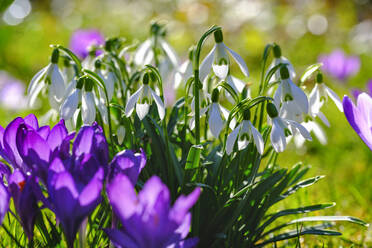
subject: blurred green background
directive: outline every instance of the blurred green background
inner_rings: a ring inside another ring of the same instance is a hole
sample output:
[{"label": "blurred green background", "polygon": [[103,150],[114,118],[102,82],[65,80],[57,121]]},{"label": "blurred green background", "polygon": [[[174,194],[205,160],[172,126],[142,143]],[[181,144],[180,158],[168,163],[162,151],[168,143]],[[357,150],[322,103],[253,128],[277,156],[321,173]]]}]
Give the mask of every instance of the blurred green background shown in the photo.
[{"label": "blurred green background", "polygon": [[[113,0],[14,0],[0,0],[0,72],[13,77],[27,85],[34,74],[48,63],[51,51],[50,44],[60,44],[68,46],[70,36],[78,28],[94,28],[99,30],[107,37],[121,36],[126,38],[129,43],[133,41],[143,41],[149,33],[149,24],[152,19],[167,23],[168,34],[167,39],[177,52],[182,60],[186,60],[188,48],[195,43],[206,29],[213,24],[222,26],[226,44],[244,56],[251,73],[249,80],[252,84],[254,96],[259,76],[263,49],[268,42],[276,42],[281,45],[283,54],[293,63],[299,76],[307,66],[316,62],[320,54],[327,54],[336,49],[343,49],[345,53],[359,56],[361,60],[361,68],[359,72],[344,82],[326,76],[326,83],[338,93],[341,98],[345,94],[350,95],[350,89],[354,87],[365,89],[366,82],[372,78],[372,0],[289,0],[285,1],[253,0],[200,1],[196,0],[180,0],[176,1],[162,0],[147,1]],[[320,183],[301,192],[300,196],[293,196],[286,206],[295,206],[302,203],[336,202],[336,207],[329,209],[325,214],[350,215],[361,218],[368,222],[372,222],[372,183],[372,153],[348,124],[343,114],[330,102],[324,111],[331,124],[330,129],[324,126],[328,139],[328,144],[324,146],[317,141],[307,143],[304,149],[296,149],[292,144],[280,157],[279,161],[282,167],[290,167],[299,160],[312,166],[311,175],[327,175]],[[305,236],[301,239],[304,247],[324,246],[331,247],[372,247],[372,230],[346,224],[337,227],[345,233],[341,239],[333,238],[311,239]],[[23,109],[22,98],[15,102],[15,106],[7,106],[5,101],[1,99],[0,123],[3,127],[16,116],[32,112],[45,113],[45,110],[37,110]],[[206,45],[211,46],[213,42],[209,41]],[[2,85],[0,76],[0,93]]]}]

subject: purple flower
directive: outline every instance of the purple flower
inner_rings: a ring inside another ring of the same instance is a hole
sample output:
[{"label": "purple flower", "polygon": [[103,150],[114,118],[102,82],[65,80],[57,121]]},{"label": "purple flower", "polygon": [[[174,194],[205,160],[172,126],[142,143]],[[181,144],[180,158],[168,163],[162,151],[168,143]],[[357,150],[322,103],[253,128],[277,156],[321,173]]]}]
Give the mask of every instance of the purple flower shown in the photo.
[{"label": "purple flower", "polygon": [[30,242],[33,238],[33,231],[37,215],[40,213],[39,208],[37,204],[37,198],[33,190],[37,182],[35,178],[31,176],[26,176],[20,170],[15,170],[12,175],[10,175],[8,182],[9,186],[9,190],[14,202],[15,208],[20,219],[21,224]]},{"label": "purple flower", "polygon": [[9,204],[10,194],[7,188],[3,183],[2,178],[0,180],[0,226],[1,224],[3,219],[8,210]]},{"label": "purple flower", "polygon": [[195,204],[199,197],[201,190],[197,188],[187,196],[180,196],[171,208],[170,204],[171,202],[168,188],[161,181],[158,177],[154,176],[149,179],[137,196],[133,185],[128,177],[123,174],[117,174],[107,187],[107,193],[109,200],[114,212],[121,222],[123,226],[119,229],[107,229],[105,230],[113,243],[119,247],[155,248],[162,247],[193,247],[199,242],[197,238],[186,239],[190,229],[191,217],[190,208]]},{"label": "purple flower", "polygon": [[26,106],[27,101],[26,101],[24,93],[25,93],[25,88],[24,84],[20,81],[14,78],[6,72],[4,71],[0,71],[0,103],[6,108],[13,110],[19,110],[25,108]]},{"label": "purple flower", "polygon": [[141,149],[141,153],[135,153],[131,150],[126,150],[119,153],[115,155],[115,156],[110,164],[110,170],[108,178],[110,182],[117,174],[122,173],[126,175],[129,179],[133,185],[136,185],[138,177],[141,171],[144,167],[146,163],[146,156],[143,150],[144,149]]},{"label": "purple flower", "polygon": [[349,77],[356,74],[360,68],[360,60],[358,56],[346,56],[342,50],[334,50],[331,54],[327,55],[323,55],[319,56],[318,61],[323,63],[322,69],[330,75],[335,78],[341,81],[345,81]]},{"label": "purple flower", "polygon": [[349,123],[355,131],[369,148],[372,150],[372,114],[371,116],[372,110],[372,99],[369,95],[365,93],[361,93],[357,99],[357,106],[355,106],[351,99],[345,95],[343,99],[343,106],[345,115]]},{"label": "purple flower", "polygon": [[[105,42],[104,36],[97,30],[93,29],[84,29],[86,30],[81,29],[74,32],[70,40],[70,48],[74,53],[82,58],[84,58],[88,56],[90,47],[93,46],[103,45]],[[100,54],[101,53],[100,51],[96,51],[96,56]]]}]

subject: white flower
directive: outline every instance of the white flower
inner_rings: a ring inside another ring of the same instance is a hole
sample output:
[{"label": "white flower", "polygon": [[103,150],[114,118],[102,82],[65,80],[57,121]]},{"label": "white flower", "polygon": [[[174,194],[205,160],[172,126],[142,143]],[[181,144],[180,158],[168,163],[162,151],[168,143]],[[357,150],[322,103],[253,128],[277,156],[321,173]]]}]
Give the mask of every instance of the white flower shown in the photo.
[{"label": "white flower", "polygon": [[216,76],[221,79],[225,79],[228,74],[229,70],[229,63],[230,65],[228,53],[232,56],[239,66],[242,72],[245,76],[249,76],[248,68],[242,57],[234,51],[227,47],[223,42],[222,31],[217,29],[214,34],[216,43],[208,55],[204,59],[200,67],[200,75],[199,77],[201,82],[203,82],[210,72],[212,68]]},{"label": "white flower", "polygon": [[305,139],[312,140],[309,132],[302,125],[295,121],[279,117],[278,112],[274,104],[268,102],[267,107],[267,111],[269,115],[269,120],[272,124],[272,128],[270,136],[272,145],[276,152],[283,152],[287,144],[286,139],[287,136],[295,134],[297,130]]},{"label": "white flower", "polygon": [[[273,49],[274,55],[274,59],[272,63],[270,65],[267,70],[267,73],[273,68],[278,65],[281,64],[286,64],[288,69],[290,78],[292,79],[296,77],[296,72],[295,74],[294,68],[291,62],[285,57],[281,55],[281,51],[280,47],[276,44],[275,43]],[[270,79],[269,82],[271,83],[277,81],[279,81],[281,77],[280,74],[280,70],[278,69]]]},{"label": "white flower", "polygon": [[[319,124],[313,121],[307,121],[300,124],[310,133],[312,132],[322,145],[326,145],[327,143],[327,139],[326,135],[324,131]],[[294,136],[294,142],[297,148],[298,148],[302,147],[306,139],[298,132],[296,132]]]},{"label": "white flower", "polygon": [[186,60],[178,69],[175,75],[175,88],[179,88],[182,83],[186,83],[193,75],[193,70],[192,63],[190,60]]},{"label": "white flower", "polygon": [[121,145],[123,143],[125,136],[125,129],[123,125],[119,125],[118,130],[117,128],[117,133],[118,143]]},{"label": "white flower", "polygon": [[92,91],[93,89],[93,81],[90,79],[80,78],[76,84],[76,86],[66,98],[62,104],[60,108],[60,115],[63,120],[68,120],[74,117],[79,111],[78,108],[80,102],[81,104],[81,114],[82,120],[84,124],[91,124],[95,121],[96,117],[96,106],[94,96]]},{"label": "white flower", "polygon": [[125,113],[128,118],[132,113],[135,107],[136,109],[136,113],[140,120],[142,120],[148,113],[150,107],[152,103],[152,100],[154,100],[157,106],[159,116],[162,121],[165,115],[165,109],[164,104],[158,95],[152,90],[148,84],[144,84],[132,95],[129,98],[125,109]]},{"label": "white flower", "polygon": [[280,108],[280,116],[284,118],[298,121],[302,121],[303,114],[307,114],[309,109],[308,99],[305,93],[296,85],[292,81],[289,76],[288,69],[284,66],[280,68],[281,80],[279,85],[274,95],[274,100],[277,108]]},{"label": "white flower", "polygon": [[316,115],[320,112],[320,109],[327,100],[328,102],[328,97],[330,97],[336,105],[338,109],[342,112],[343,112],[343,108],[341,100],[335,92],[325,85],[325,83],[319,82],[321,83],[316,83],[315,87],[314,87],[309,96],[310,110],[310,112]]},{"label": "white flower", "polygon": [[237,139],[238,139],[238,149],[241,150],[247,147],[248,144],[253,141],[256,146],[259,153],[263,155],[264,149],[264,143],[263,139],[261,135],[258,131],[253,125],[250,121],[249,119],[245,119],[228,135],[226,143],[226,151],[229,156],[232,152]]}]

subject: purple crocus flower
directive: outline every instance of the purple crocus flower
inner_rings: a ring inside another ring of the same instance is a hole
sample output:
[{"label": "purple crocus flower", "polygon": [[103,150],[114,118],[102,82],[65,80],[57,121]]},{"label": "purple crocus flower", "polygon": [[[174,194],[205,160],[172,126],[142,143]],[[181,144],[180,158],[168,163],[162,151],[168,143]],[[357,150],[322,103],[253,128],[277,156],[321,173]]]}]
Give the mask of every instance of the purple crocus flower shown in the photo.
[{"label": "purple crocus flower", "polygon": [[330,75],[335,78],[341,81],[345,81],[349,77],[356,74],[360,68],[360,60],[358,56],[346,56],[342,50],[334,50],[331,54],[327,55],[323,55],[319,56],[318,61],[323,63],[322,69]]},{"label": "purple crocus flower", "polygon": [[7,188],[3,183],[2,178],[0,180],[0,226],[2,222],[2,221],[8,210],[10,197],[10,194]]},{"label": "purple crocus flower", "polygon": [[355,106],[351,99],[345,95],[343,99],[343,106],[345,115],[349,123],[355,131],[369,148],[372,150],[372,120],[372,98],[366,93],[361,93],[357,99],[357,105]]},{"label": "purple crocus flower", "polygon": [[105,230],[113,243],[118,247],[156,248],[165,247],[193,247],[199,242],[197,238],[186,239],[190,229],[191,221],[191,213],[189,213],[190,208],[195,204],[199,197],[201,190],[197,188],[187,196],[180,196],[171,208],[170,203],[170,196],[168,188],[161,181],[157,176],[151,177],[145,184],[143,188],[137,196],[133,185],[128,177],[123,174],[117,174],[107,187],[107,194],[111,205],[115,214],[120,220],[122,224],[122,228],[118,229],[107,229]]},{"label": "purple crocus flower", "polygon": [[115,155],[109,166],[110,170],[108,178],[110,182],[114,177],[114,176],[120,173],[122,173],[126,175],[129,179],[133,185],[136,185],[138,177],[141,171],[144,167],[146,163],[146,156],[143,150],[144,149],[141,149],[141,153],[134,153],[134,151],[130,150],[125,150]]},{"label": "purple crocus flower", "polygon": [[[103,45],[105,42],[104,36],[97,30],[95,29],[82,29],[74,32],[70,40],[70,49],[77,55],[82,58],[84,58],[88,56],[90,47],[93,46]],[[96,51],[96,56],[100,54],[102,52],[100,51]]]}]

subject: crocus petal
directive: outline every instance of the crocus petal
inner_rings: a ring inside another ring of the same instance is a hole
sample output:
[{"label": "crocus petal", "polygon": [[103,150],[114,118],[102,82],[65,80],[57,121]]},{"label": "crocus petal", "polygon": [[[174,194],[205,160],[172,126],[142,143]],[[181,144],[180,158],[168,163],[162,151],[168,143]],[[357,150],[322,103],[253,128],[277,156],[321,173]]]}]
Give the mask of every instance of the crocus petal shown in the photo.
[{"label": "crocus petal", "polygon": [[35,115],[34,114],[31,114],[27,115],[24,119],[25,124],[26,124],[36,130],[39,128],[38,121]]},{"label": "crocus petal", "polygon": [[0,224],[1,224],[4,217],[8,210],[9,204],[10,195],[7,189],[3,184],[4,183],[0,182]]},{"label": "crocus petal", "polygon": [[89,154],[91,151],[93,143],[94,130],[93,127],[89,126],[83,126],[80,130],[73,144],[73,154],[77,157],[78,157],[83,154]]},{"label": "crocus petal", "polygon": [[271,134],[270,133],[271,142],[275,151],[278,152],[283,152],[286,146],[286,138],[283,130],[278,122],[277,118],[275,118],[272,120],[273,124]]},{"label": "crocus petal", "polygon": [[219,107],[217,103],[212,103],[211,108],[210,106],[209,121],[209,126],[212,133],[214,137],[218,138],[221,131],[223,129],[224,123],[221,116],[221,111],[220,113]]},{"label": "crocus petal", "polygon": [[75,89],[66,99],[63,103],[60,110],[60,114],[61,118],[67,120],[72,118],[78,106],[81,96],[80,90],[79,89]]},{"label": "crocus petal", "polygon": [[91,124],[95,121],[96,113],[96,109],[95,104],[94,97],[92,92],[84,92],[84,93],[82,96],[82,104],[81,109],[82,119],[84,124]]},{"label": "crocus petal", "polygon": [[125,114],[128,118],[131,115],[136,104],[137,103],[143,88],[143,86],[141,86],[128,100],[125,110]]},{"label": "crocus petal", "polygon": [[136,111],[137,115],[141,121],[142,119],[143,121],[143,119],[148,113],[150,106],[150,105],[146,103],[142,104],[138,103],[136,105]]},{"label": "crocus petal", "polygon": [[117,229],[104,229],[105,232],[108,236],[113,244],[118,247],[135,248],[139,248],[138,244],[130,237],[124,233]]},{"label": "crocus petal", "polygon": [[228,135],[226,143],[226,152],[229,156],[232,153],[237,137],[238,136],[241,125],[239,125]]},{"label": "crocus petal", "polygon": [[259,153],[262,155],[264,151],[264,143],[263,139],[261,135],[255,127],[249,122],[250,126],[250,127],[255,144]]},{"label": "crocus petal", "polygon": [[216,49],[216,45],[215,45],[210,52],[204,59],[201,64],[200,69],[199,78],[202,83],[206,77],[207,77],[211,70],[212,65],[214,60],[214,57]]},{"label": "crocus petal", "polygon": [[68,132],[63,120],[61,120],[57,125],[53,127],[49,134],[47,138],[47,141],[52,151],[62,144],[63,140],[64,140],[68,133]]},{"label": "crocus petal", "polygon": [[229,48],[225,45],[224,45],[225,47],[229,52],[234,59],[236,61],[244,75],[247,77],[249,76],[249,73],[248,68],[245,62],[241,56],[231,49]]},{"label": "crocus petal", "polygon": [[158,111],[160,119],[163,120],[165,116],[165,109],[164,104],[161,99],[154,91],[150,89],[151,95],[153,98],[157,106]]},{"label": "crocus petal", "polygon": [[328,87],[324,85],[326,91],[328,95],[333,101],[336,105],[338,109],[342,112],[343,112],[343,107],[340,99],[338,95],[332,90]]},{"label": "crocus petal", "polygon": [[183,224],[182,223],[185,217],[190,209],[197,201],[198,200],[201,193],[201,189],[198,187],[193,190],[189,195],[185,196],[181,195],[176,201],[173,206],[170,212],[170,218],[175,221],[179,224]]},{"label": "crocus petal", "polygon": [[97,171],[93,177],[90,181],[84,188],[80,194],[79,197],[79,201],[80,209],[79,213],[83,216],[87,215],[88,214],[100,203],[101,199],[101,192],[103,184],[104,172],[103,168],[102,167],[97,170]]}]

